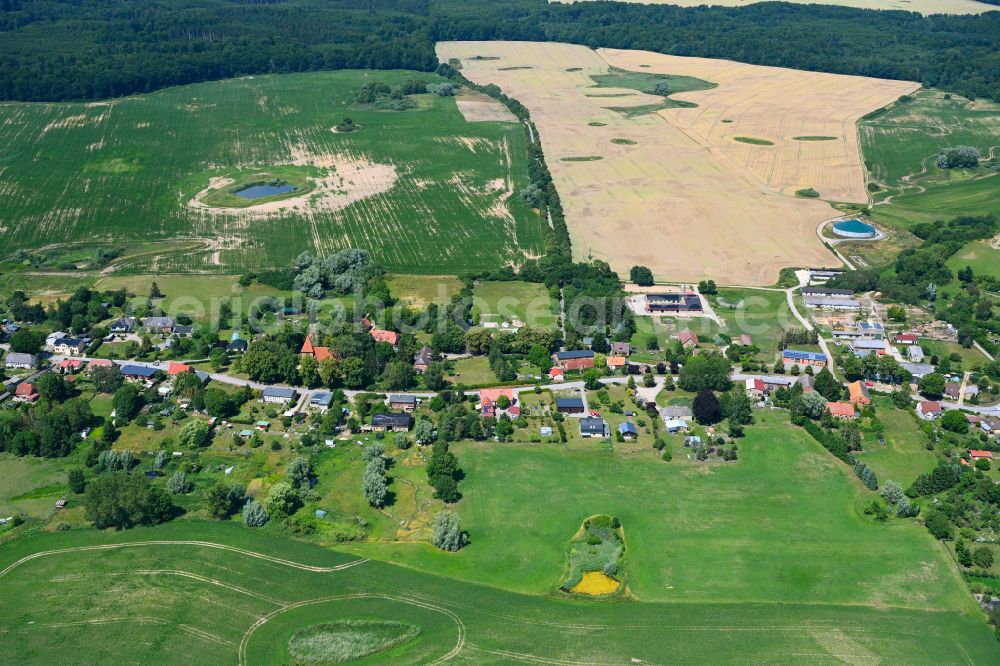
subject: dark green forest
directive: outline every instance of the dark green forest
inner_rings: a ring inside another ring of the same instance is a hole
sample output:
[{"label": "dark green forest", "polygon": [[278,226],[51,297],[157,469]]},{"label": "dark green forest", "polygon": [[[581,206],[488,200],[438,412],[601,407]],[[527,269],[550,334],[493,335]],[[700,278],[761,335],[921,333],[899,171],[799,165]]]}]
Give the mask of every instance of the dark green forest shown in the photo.
[{"label": "dark green forest", "polygon": [[645,49],[669,54],[728,58],[750,63],[918,81],[972,97],[1000,98],[1000,11],[977,16],[921,16],[917,13],[769,3],[736,8],[632,5],[608,2],[565,5],[536,0],[0,0],[0,99],[38,101],[104,98],[154,90],[162,87],[247,74],[346,68],[404,68],[428,71],[436,66],[433,44],[438,40],[507,39],[574,42],[594,46]]}]

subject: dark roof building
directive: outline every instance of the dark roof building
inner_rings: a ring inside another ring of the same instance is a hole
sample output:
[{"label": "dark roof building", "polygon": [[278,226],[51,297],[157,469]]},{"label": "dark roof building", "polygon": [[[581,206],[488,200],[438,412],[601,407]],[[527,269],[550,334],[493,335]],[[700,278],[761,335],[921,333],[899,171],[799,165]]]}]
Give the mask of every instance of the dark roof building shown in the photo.
[{"label": "dark roof building", "polygon": [[598,417],[586,417],[580,420],[580,432],[583,437],[603,437],[609,435],[609,429],[607,423],[602,419]]},{"label": "dark roof building", "polygon": [[374,414],[372,418],[372,428],[378,430],[384,429],[391,430],[408,430],[412,423],[412,415],[405,413],[391,413]]},{"label": "dark roof building", "polygon": [[584,411],[585,406],[582,398],[576,397],[566,397],[562,398],[557,398],[556,403],[557,411],[562,412],[579,413]]},{"label": "dark roof building", "polygon": [[691,292],[679,293],[646,294],[646,311],[651,312],[702,312],[702,305],[698,294]]}]

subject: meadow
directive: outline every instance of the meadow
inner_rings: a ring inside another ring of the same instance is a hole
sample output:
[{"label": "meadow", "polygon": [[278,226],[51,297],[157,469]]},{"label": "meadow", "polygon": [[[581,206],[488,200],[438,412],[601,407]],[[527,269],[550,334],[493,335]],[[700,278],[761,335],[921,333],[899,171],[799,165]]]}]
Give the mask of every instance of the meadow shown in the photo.
[{"label": "meadow", "polygon": [[[417,105],[406,111],[383,111],[354,103],[355,92],[368,82],[400,84],[411,78],[439,84],[439,76],[404,71],[343,71],[250,77],[172,88],[151,94],[85,104],[0,104],[0,209],[0,252],[75,241],[121,244],[170,240],[187,246],[138,256],[115,266],[120,272],[241,272],[286,266],[303,250],[324,254],[348,246],[370,249],[384,267],[399,272],[448,273],[502,266],[541,251],[544,222],[514,194],[528,184],[524,129],[511,122],[466,122],[452,98],[416,94]],[[308,180],[314,189],[300,196],[239,208],[219,208],[208,204],[226,183],[259,174],[281,174]],[[347,115],[359,129],[348,133],[332,131]]]},{"label": "meadow", "polygon": [[927,449],[927,436],[920,430],[914,417],[910,412],[894,408],[889,399],[876,397],[874,401],[879,419],[885,427],[884,435],[885,445],[881,445],[876,437],[870,435],[865,438],[863,452],[859,455],[861,460],[874,469],[881,482],[892,479],[906,488],[922,473],[930,472],[937,465],[937,457],[933,451]]},{"label": "meadow", "polygon": [[986,663],[997,659],[997,643],[978,616],[953,610],[930,613],[917,610],[822,604],[733,604],[710,599],[692,603],[600,603],[514,594],[495,587],[465,583],[257,533],[228,523],[181,522],[119,533],[77,529],[55,533],[36,532],[3,545],[0,562],[0,629],[4,634],[0,659],[26,664],[118,662],[188,664],[193,653],[202,664],[285,664],[291,637],[328,623],[390,621],[419,628],[419,637],[370,658],[368,662],[414,664],[449,658],[455,663],[622,663],[631,659],[655,663],[676,663],[706,660],[722,664],[808,660],[823,663],[851,659],[915,664]]},{"label": "meadow", "polygon": [[874,524],[859,509],[869,496],[848,469],[780,415],[756,412],[758,421],[740,443],[737,463],[697,464],[674,440],[673,463],[664,463],[652,448],[637,452],[617,452],[592,440],[580,440],[568,449],[554,445],[463,444],[455,449],[465,474],[458,510],[473,542],[456,556],[439,552],[424,544],[354,544],[346,547],[351,551],[462,580],[479,582],[523,593],[546,595],[556,590],[563,567],[567,538],[587,516],[603,512],[621,519],[629,546],[624,569],[632,593],[643,602],[687,601],[850,604],[935,609],[967,609],[970,602],[942,549],[920,526],[909,523]]},{"label": "meadow", "polygon": [[871,114],[859,123],[860,140],[870,180],[879,184],[882,189],[874,195],[873,215],[876,221],[904,228],[916,222],[930,222],[962,215],[1000,214],[1000,172],[984,163],[977,169],[939,169],[934,160],[942,149],[962,145],[977,147],[984,158],[994,155],[1000,144],[997,137],[1000,132],[1000,104],[982,100],[972,101],[957,95],[935,90],[923,90],[913,95],[910,101],[894,103],[881,112]]}]

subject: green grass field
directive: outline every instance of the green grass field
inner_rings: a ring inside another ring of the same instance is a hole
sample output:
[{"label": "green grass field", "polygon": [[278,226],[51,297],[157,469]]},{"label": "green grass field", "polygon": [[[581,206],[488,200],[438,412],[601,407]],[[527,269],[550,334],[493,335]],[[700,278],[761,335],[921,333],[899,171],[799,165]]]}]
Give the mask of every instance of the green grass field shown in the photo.
[{"label": "green grass field", "polygon": [[[728,324],[724,332],[738,342],[741,335],[746,334],[750,336],[752,341],[761,351],[761,360],[773,360],[779,351],[779,340],[784,329],[801,328],[801,324],[791,313],[785,292],[748,289],[723,288],[719,290],[719,295],[713,298],[713,306],[717,314]],[[698,333],[697,327],[692,326],[692,330]]]},{"label": "green grass field", "polygon": [[981,241],[973,241],[962,248],[948,260],[947,264],[954,272],[963,269],[967,266],[972,267],[975,275],[980,276],[991,276],[1000,278],[1000,249],[996,249]]},{"label": "green grass field", "polygon": [[[188,250],[152,253],[128,263],[129,272],[241,272],[286,265],[303,249],[325,254],[350,245],[370,249],[384,266],[397,272],[444,273],[499,267],[542,249],[543,222],[515,195],[528,183],[524,130],[516,123],[465,122],[453,99],[424,94],[413,111],[389,112],[354,108],[353,93],[372,80],[394,84],[413,78],[437,83],[436,75],[401,71],[343,71],[243,78],[174,88],[151,94],[89,104],[0,104],[0,218],[9,221],[0,232],[0,251],[87,240],[109,244],[191,239]],[[213,213],[190,208],[188,202],[215,178],[240,177],[295,168],[305,177],[330,179],[326,200],[314,192],[293,208],[267,213]],[[345,134],[330,130],[348,115],[363,129]]]},{"label": "green grass field", "polygon": [[982,100],[973,102],[954,94],[948,100],[940,90],[916,92],[911,101],[892,105],[878,115],[858,122],[861,146],[871,179],[884,187],[874,197],[878,203],[892,196],[891,203],[877,205],[872,209],[876,221],[899,227],[906,227],[916,222],[931,221],[967,214],[1000,213],[1000,171],[983,163],[977,170],[941,170],[935,164],[935,157],[944,148],[968,144],[978,148],[983,157],[995,156],[1000,144],[1000,105]]},{"label": "green grass field", "polygon": [[486,281],[478,283],[473,291],[473,316],[481,323],[491,321],[500,323],[517,319],[532,327],[545,328],[555,327],[559,307],[557,302],[553,302],[546,287],[541,284],[516,281],[503,281],[493,282]]},{"label": "green grass field", "polygon": [[629,545],[626,568],[630,589],[642,602],[690,601],[858,604],[933,609],[968,609],[970,602],[942,550],[921,527],[907,523],[875,525],[857,509],[868,496],[847,467],[831,458],[817,443],[776,416],[757,413],[762,423],[751,428],[740,444],[739,462],[705,465],[690,461],[677,445],[672,463],[663,463],[651,448],[640,454],[611,455],[598,442],[585,440],[568,450],[552,445],[532,446],[469,444],[456,449],[465,475],[459,512],[474,542],[457,556],[440,553],[425,545],[369,544],[348,546],[353,551],[459,579],[480,582],[525,593],[549,594],[556,588],[564,560],[566,537],[590,514],[605,513],[621,518]]},{"label": "green grass field", "polygon": [[[287,664],[291,636],[320,624],[344,621],[395,621],[419,627],[419,637],[363,663],[425,664],[450,655],[452,663],[626,663],[634,659],[649,663],[686,663],[710,661],[723,664],[856,661],[918,664],[987,663],[997,660],[997,643],[978,616],[953,610],[931,613],[911,609],[813,604],[733,604],[710,599],[692,603],[599,603],[556,597],[526,596],[370,561],[220,523],[180,522],[155,528],[108,534],[89,530],[34,534],[5,544],[0,552],[0,568],[46,550],[0,575],[0,626],[5,638],[0,652],[24,664],[125,662],[190,665],[193,653],[201,664]],[[161,543],[117,548],[101,546],[152,541]]]},{"label": "green grass field", "polygon": [[906,411],[893,408],[889,399],[875,397],[878,417],[885,426],[885,446],[881,446],[876,437],[866,437],[860,459],[874,469],[881,483],[890,479],[896,481],[906,488],[921,474],[932,470],[937,465],[937,456],[926,448],[927,437],[921,432],[913,416]]}]

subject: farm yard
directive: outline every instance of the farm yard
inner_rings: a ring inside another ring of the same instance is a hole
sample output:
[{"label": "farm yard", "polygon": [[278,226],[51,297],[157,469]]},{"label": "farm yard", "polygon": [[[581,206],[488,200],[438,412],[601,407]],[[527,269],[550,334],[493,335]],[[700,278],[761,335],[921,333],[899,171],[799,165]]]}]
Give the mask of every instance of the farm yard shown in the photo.
[{"label": "farm yard", "polygon": [[[843,202],[865,202],[867,198],[855,124],[863,115],[896,100],[902,94],[913,92],[920,86],[914,83],[758,66],[724,60],[669,56],[640,51],[598,49],[598,54],[612,66],[634,71],[640,67],[650,75],[657,73],[699,78],[719,83],[709,90],[679,91],[673,98],[695,104],[697,108],[675,108],[659,112],[666,120],[714,151],[721,153],[745,169],[760,187],[791,195],[800,189],[813,188],[825,200]],[[775,146],[762,151],[759,146]]]},{"label": "farm yard", "polygon": [[[377,642],[385,650],[369,658],[403,664],[428,663],[448,656],[453,663],[515,662],[572,663],[628,657],[645,661],[691,661],[711,650],[714,663],[741,664],[749,660],[793,660],[803,654],[833,660],[849,654],[858,658],[919,663],[949,663],[960,650],[973,663],[987,663],[995,652],[994,640],[978,619],[954,609],[930,614],[913,609],[811,604],[734,604],[714,599],[691,603],[580,604],[553,598],[525,596],[492,587],[468,584],[225,525],[188,522],[108,534],[92,531],[37,533],[8,547],[0,564],[5,593],[0,598],[0,623],[5,635],[3,650],[49,663],[105,660],[110,656],[139,663],[188,664],[193,653],[202,664],[242,664],[291,663],[290,652],[307,646],[302,637],[327,632],[328,642],[338,643],[337,625],[350,621],[361,627],[393,623],[405,636],[420,635],[399,643]],[[586,636],[586,640],[564,640],[569,635]],[[51,581],[42,591],[35,582]]]},{"label": "farm yard", "polygon": [[[875,203],[872,209],[875,220],[901,229],[918,222],[929,222],[962,215],[1000,214],[1000,173],[995,166],[1000,149],[1000,104],[984,100],[971,101],[958,95],[935,90],[925,90],[915,94],[907,101],[900,101],[858,123],[862,150],[869,172],[869,178],[882,188],[873,195]],[[943,169],[936,166],[936,158],[943,149],[962,145],[976,147],[984,160],[977,169],[959,168]]]},{"label": "farm yard", "polygon": [[[0,104],[0,217],[0,250],[31,249],[71,240],[118,244],[167,240],[187,246],[165,248],[114,268],[132,272],[239,272],[285,266],[302,250],[325,254],[349,246],[368,248],[386,268],[403,273],[447,273],[509,265],[541,252],[544,222],[514,194],[528,184],[524,129],[512,122],[467,122],[451,97],[415,93],[406,111],[385,111],[354,100],[363,85],[374,82],[398,85],[415,78],[435,85],[445,80],[432,74],[401,71],[367,72],[341,71],[252,77],[172,88],[150,94],[88,104]],[[240,188],[271,183],[280,189],[259,199],[243,199]],[[353,132],[340,130],[344,117],[352,119]]]},{"label": "farm yard", "polygon": [[[924,15],[937,14],[978,14],[996,10],[995,5],[969,0],[825,0],[820,4],[864,9],[893,10],[916,12]],[[764,0],[623,0],[627,2],[635,2],[645,4],[666,4],[684,7],[694,7],[704,5],[712,5],[732,7],[743,6]],[[794,4],[816,4],[811,0],[788,0]],[[548,0],[552,2],[583,2],[591,0]]]},{"label": "farm yard", "polygon": [[[553,177],[561,195],[576,258],[602,258],[623,275],[631,265],[648,265],[659,279],[696,280],[707,277],[731,284],[761,285],[774,283],[781,267],[831,263],[832,258],[815,236],[816,224],[837,214],[826,202],[793,197],[796,189],[812,185],[831,198],[863,192],[864,184],[852,129],[853,119],[913,89],[914,85],[641,53],[590,49],[569,44],[509,42],[441,42],[437,46],[440,60],[460,59],[464,75],[481,84],[493,83],[528,107],[539,130]],[[819,117],[830,120],[806,121],[814,114],[803,99],[830,99],[829,90],[847,80],[857,85],[856,102],[840,104]],[[677,75],[669,98],[644,92],[654,74]],[[778,138],[782,145],[753,145],[724,138],[736,134]],[[721,129],[709,139],[700,139],[698,126],[710,119]],[[797,141],[792,137],[841,136],[843,141]],[[762,101],[759,81],[781,91]],[[767,117],[787,118],[777,130],[764,127]],[[705,233],[688,233],[693,222]],[[695,99],[700,106],[687,109]]]}]

